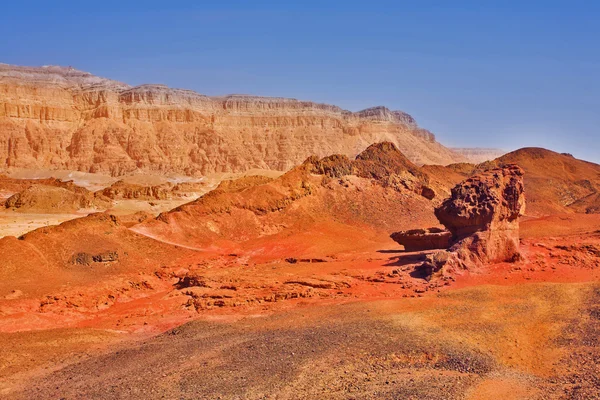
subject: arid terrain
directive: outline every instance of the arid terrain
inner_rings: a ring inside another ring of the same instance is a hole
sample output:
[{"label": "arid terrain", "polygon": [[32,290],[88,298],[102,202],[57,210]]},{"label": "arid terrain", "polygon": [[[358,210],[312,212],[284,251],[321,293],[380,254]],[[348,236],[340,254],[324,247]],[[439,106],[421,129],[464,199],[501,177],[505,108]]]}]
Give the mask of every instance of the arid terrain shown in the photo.
[{"label": "arid terrain", "polygon": [[[252,398],[564,399],[588,399],[600,396],[597,305],[600,294],[600,216],[595,207],[600,174],[600,166],[541,149],[523,149],[488,163],[419,167],[404,156],[392,142],[373,144],[353,158],[342,155],[312,157],[283,174],[268,173],[181,182],[134,177],[91,179],[81,186],[55,178],[2,177],[7,221],[0,244],[0,337],[0,392],[4,398]],[[43,227],[24,234],[10,222],[10,214],[18,221],[33,220],[32,214],[51,210]],[[409,252],[389,237],[394,231],[414,232],[417,242],[433,248]],[[455,244],[447,251],[418,238],[431,232],[444,232],[444,224]]]},{"label": "arid terrain", "polygon": [[245,96],[207,97],[194,92],[155,85],[132,87],[70,68],[52,67],[30,68],[0,64],[0,384],[0,397],[8,399],[349,399],[600,399],[600,165],[540,148],[524,148],[506,154],[496,149],[448,149],[405,113],[378,107],[353,113],[330,105],[286,99]]}]

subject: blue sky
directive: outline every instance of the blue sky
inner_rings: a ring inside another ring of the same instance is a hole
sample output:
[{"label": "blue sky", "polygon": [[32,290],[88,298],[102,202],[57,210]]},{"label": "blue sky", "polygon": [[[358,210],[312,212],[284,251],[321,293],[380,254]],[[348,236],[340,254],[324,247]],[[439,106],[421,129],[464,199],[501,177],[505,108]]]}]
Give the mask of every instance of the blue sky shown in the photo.
[{"label": "blue sky", "polygon": [[162,83],[211,95],[238,93],[291,97],[335,104],[354,111],[379,104],[411,113],[422,126],[434,132],[442,143],[451,146],[499,147],[509,150],[527,146],[538,146],[571,153],[580,158],[600,162],[600,1],[482,1],[265,1],[112,1],[95,2],[57,1],[6,2],[0,12],[0,62],[24,65],[67,65],[132,84]]}]

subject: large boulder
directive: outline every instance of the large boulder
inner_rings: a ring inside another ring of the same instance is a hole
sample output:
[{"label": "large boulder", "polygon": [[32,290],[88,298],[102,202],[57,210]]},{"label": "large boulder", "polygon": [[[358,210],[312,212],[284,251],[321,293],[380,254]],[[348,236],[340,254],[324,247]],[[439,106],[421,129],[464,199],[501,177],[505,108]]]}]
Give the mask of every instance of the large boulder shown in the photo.
[{"label": "large boulder", "polygon": [[451,244],[452,235],[449,231],[437,228],[431,228],[427,229],[418,229],[396,232],[390,235],[391,238],[398,243],[404,246],[405,250],[411,252],[422,251],[434,249],[447,249]]},{"label": "large boulder", "polygon": [[72,184],[66,183],[62,187],[39,184],[34,184],[20,192],[13,195],[6,200],[4,206],[10,209],[21,212],[38,213],[73,213],[81,209],[104,209],[109,208],[112,204],[111,200],[101,196],[96,196],[91,192],[84,188],[78,187]]},{"label": "large boulder", "polygon": [[523,181],[524,171],[517,165],[509,165],[503,168],[493,169],[468,179],[453,188],[450,196],[435,211],[436,216],[452,235],[453,244],[449,249],[450,254],[443,264],[469,269],[487,263],[521,260],[519,249],[519,219],[525,211],[525,201]]},{"label": "large boulder", "polygon": [[391,235],[392,239],[404,246],[407,251],[417,251],[437,249],[446,249],[428,255],[424,267],[429,277],[442,269],[449,272],[459,269],[474,269],[487,263],[502,262],[513,262],[521,259],[519,248],[519,218],[525,212],[525,201],[523,179],[524,172],[519,166],[512,164],[502,168],[492,169],[470,178],[455,186],[451,191],[451,196],[435,209],[435,214],[441,224],[445,225],[446,231],[435,228],[397,232]]},{"label": "large boulder", "polygon": [[442,203],[435,211],[436,216],[443,225],[452,233],[455,240],[460,240],[477,232],[505,230],[518,232],[518,218],[523,214],[525,207],[525,201],[523,183],[523,170],[516,165],[511,165],[505,168],[492,169],[463,181],[451,190],[451,196]]}]

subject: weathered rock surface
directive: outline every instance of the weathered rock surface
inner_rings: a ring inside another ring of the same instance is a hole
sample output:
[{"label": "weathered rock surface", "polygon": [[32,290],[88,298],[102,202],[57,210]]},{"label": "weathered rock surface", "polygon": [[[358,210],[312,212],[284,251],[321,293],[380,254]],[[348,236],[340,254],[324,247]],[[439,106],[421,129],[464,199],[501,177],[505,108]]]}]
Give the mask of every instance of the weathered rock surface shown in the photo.
[{"label": "weathered rock surface", "polygon": [[479,231],[498,230],[518,230],[518,217],[523,214],[525,207],[523,184],[523,170],[515,164],[504,168],[490,170],[470,178],[453,188],[451,197],[444,201],[442,205],[436,209],[436,216],[452,233],[456,240],[462,239]]},{"label": "weathered rock surface", "polygon": [[424,173],[414,164],[391,142],[374,143],[358,155],[354,161],[343,155],[334,155],[319,159],[313,156],[306,160],[304,164],[309,166],[311,172],[325,175],[332,178],[339,178],[349,175],[353,175],[363,178],[372,179],[384,186],[400,189],[407,189],[421,195],[429,200],[437,197],[434,189],[429,186],[430,177]]},{"label": "weathered rock surface", "polygon": [[164,200],[172,197],[172,186],[167,184],[161,185],[146,186],[133,184],[122,181],[118,181],[113,184],[98,192],[96,192],[112,200],[121,199],[152,200]]},{"label": "weathered rock surface", "polygon": [[[335,155],[323,158],[310,157],[304,163],[275,179],[263,177],[246,177],[233,181],[224,181],[216,189],[193,201],[161,215],[155,220],[150,220],[134,227],[134,231],[167,241],[181,243],[191,247],[197,247],[223,240],[242,242],[271,235],[305,231],[309,225],[333,223],[387,232],[392,227],[403,229],[434,225],[436,221],[433,211],[437,199],[431,200],[423,192],[429,177],[406,158],[393,143],[384,142],[371,145],[353,160],[344,155]],[[403,212],[397,212],[399,203]]]},{"label": "weathered rock surface", "polygon": [[335,106],[291,99],[235,95],[220,97],[208,97],[189,90],[172,89],[162,85],[145,85],[134,87],[70,68],[54,67],[29,68],[0,64],[0,167],[49,168],[109,173],[116,176],[136,170],[163,173],[205,174],[215,172],[240,172],[253,168],[287,170],[312,155],[323,156],[339,153],[352,157],[373,142],[391,141],[415,164],[445,164],[462,161],[463,157],[439,144],[432,133],[419,127],[411,116],[400,111],[391,111],[384,107],[377,107],[353,113]]},{"label": "weathered rock surface", "polygon": [[510,165],[503,168],[490,170],[466,180],[453,188],[451,197],[444,201],[435,211],[436,216],[452,235],[453,244],[450,248],[447,259],[436,255],[433,269],[439,269],[440,265],[448,265],[467,269],[491,262],[515,261],[521,258],[519,250],[519,218],[525,212],[525,201],[523,181],[524,171],[517,165]]},{"label": "weathered rock surface", "polygon": [[440,251],[428,255],[423,267],[427,276],[431,276],[441,270],[474,269],[488,263],[509,261],[513,262],[521,259],[519,248],[519,218],[525,213],[525,201],[523,180],[524,172],[519,166],[513,164],[500,168],[492,169],[467,179],[452,188],[450,197],[435,209],[435,214],[441,224],[445,225],[446,231],[436,228],[412,230],[393,233],[390,237],[410,251],[419,251],[444,248],[448,250]]},{"label": "weathered rock surface", "polygon": [[437,228],[430,228],[428,229],[416,229],[405,231],[396,232],[390,235],[391,238],[398,243],[404,246],[406,251],[420,251],[436,249],[446,249],[450,247],[451,243],[452,235],[449,231]]}]

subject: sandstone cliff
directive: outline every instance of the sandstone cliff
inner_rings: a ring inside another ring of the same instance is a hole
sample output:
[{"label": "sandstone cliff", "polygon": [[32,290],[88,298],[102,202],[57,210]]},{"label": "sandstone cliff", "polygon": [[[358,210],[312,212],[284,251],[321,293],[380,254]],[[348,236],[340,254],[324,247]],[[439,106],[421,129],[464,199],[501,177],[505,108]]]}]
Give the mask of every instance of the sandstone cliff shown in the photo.
[{"label": "sandstone cliff", "polygon": [[11,167],[66,169],[121,175],[135,170],[192,174],[205,174],[215,172],[240,172],[253,168],[287,170],[312,155],[321,156],[338,153],[352,157],[373,142],[391,141],[413,162],[419,164],[445,164],[461,161],[463,157],[439,144],[432,133],[419,127],[411,116],[400,111],[391,111],[384,107],[377,107],[353,113],[335,106],[291,99],[233,95],[222,97],[208,97],[189,90],[172,89],[162,85],[145,85],[134,87],[70,68],[56,67],[22,67],[0,64],[0,168]]}]

